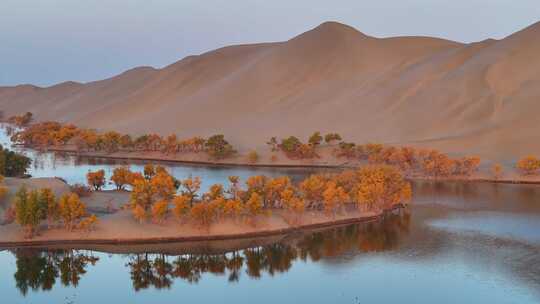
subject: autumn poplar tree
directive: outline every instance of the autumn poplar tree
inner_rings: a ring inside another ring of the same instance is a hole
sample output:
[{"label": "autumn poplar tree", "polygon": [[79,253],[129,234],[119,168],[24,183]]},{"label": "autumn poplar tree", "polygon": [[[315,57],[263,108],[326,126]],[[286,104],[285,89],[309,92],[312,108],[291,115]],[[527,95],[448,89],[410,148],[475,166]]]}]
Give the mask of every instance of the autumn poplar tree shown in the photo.
[{"label": "autumn poplar tree", "polygon": [[111,176],[111,180],[115,185],[117,190],[124,190],[125,186],[129,184],[132,177],[132,173],[128,167],[118,167],[113,170],[113,175]]},{"label": "autumn poplar tree", "polygon": [[99,191],[105,184],[105,172],[102,168],[101,170],[95,171],[96,172],[89,171],[86,176],[88,185],[94,189],[95,191]]},{"label": "autumn poplar tree", "polygon": [[86,215],[86,207],[84,203],[80,199],[78,195],[74,193],[69,193],[62,196],[59,201],[59,212],[65,227],[70,231],[72,231],[76,224],[80,219]]}]

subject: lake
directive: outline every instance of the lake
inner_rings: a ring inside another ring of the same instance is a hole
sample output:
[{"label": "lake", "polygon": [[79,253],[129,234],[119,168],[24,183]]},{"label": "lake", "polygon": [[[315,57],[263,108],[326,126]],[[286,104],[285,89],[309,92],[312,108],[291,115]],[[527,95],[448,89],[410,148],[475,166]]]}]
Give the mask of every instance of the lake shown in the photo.
[{"label": "lake", "polygon": [[[13,249],[0,251],[0,292],[4,303],[176,303],[358,303],[540,303],[540,187],[533,185],[515,185],[456,182],[413,182],[414,197],[410,207],[399,215],[395,214],[375,222],[318,231],[309,231],[276,237],[248,240],[138,246],[109,246],[90,248],[55,248]],[[113,168],[124,163],[54,154],[23,151],[35,160],[30,173],[34,176],[59,176],[71,183],[84,181],[87,170],[105,169],[110,175]],[[175,177],[201,176],[207,188],[210,183],[224,182],[229,174],[244,177],[254,174],[304,176],[314,170],[263,169],[223,167],[186,166],[164,163]],[[141,170],[143,163],[129,163],[133,170]]]}]

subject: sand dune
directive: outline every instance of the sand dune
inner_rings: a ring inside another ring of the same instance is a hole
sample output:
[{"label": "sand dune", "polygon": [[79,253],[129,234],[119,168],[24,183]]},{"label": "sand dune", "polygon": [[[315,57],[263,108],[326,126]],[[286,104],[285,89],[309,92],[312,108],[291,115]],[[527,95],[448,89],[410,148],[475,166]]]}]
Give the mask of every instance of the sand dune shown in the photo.
[{"label": "sand dune", "polygon": [[30,111],[40,120],[69,121],[82,126],[117,130],[134,134],[154,132],[184,136],[224,133],[241,150],[255,147],[263,149],[265,141],[272,136],[298,135],[306,136],[315,130],[341,132],[348,140],[360,142],[371,141],[420,145],[440,148],[451,153],[476,153],[483,157],[500,160],[510,160],[529,153],[540,154],[540,142],[537,135],[540,123],[536,118],[540,111],[540,22],[504,39],[465,44],[435,38],[421,37],[373,38],[343,24],[329,22],[285,42],[231,46],[181,60],[162,69],[146,67],[136,68],[109,79],[84,84],[68,82],[45,88],[27,85],[0,88],[0,107],[7,115]]}]

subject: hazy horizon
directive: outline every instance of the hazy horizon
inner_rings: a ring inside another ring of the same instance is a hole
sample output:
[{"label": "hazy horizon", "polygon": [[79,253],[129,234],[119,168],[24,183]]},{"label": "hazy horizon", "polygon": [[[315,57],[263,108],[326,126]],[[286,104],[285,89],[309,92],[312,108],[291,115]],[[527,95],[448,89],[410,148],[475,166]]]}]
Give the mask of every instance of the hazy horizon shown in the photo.
[{"label": "hazy horizon", "polygon": [[349,0],[335,1],[331,4],[320,0],[287,2],[281,1],[266,2],[261,0],[223,1],[186,1],[98,0],[91,3],[75,3],[71,0],[37,0],[30,3],[14,0],[4,0],[0,5],[0,86],[29,83],[44,86],[70,80],[84,82],[107,78],[137,66],[151,66],[160,68],[189,55],[198,54],[228,45],[286,40],[310,29],[326,21],[336,21],[350,25],[368,35],[378,37],[403,36],[431,36],[463,42],[479,41],[489,38],[499,39],[528,26],[540,20],[540,6],[535,0],[523,0],[517,5],[504,0],[484,1],[480,0],[447,2],[443,1],[411,0],[394,3],[390,0],[376,1],[357,1]]}]

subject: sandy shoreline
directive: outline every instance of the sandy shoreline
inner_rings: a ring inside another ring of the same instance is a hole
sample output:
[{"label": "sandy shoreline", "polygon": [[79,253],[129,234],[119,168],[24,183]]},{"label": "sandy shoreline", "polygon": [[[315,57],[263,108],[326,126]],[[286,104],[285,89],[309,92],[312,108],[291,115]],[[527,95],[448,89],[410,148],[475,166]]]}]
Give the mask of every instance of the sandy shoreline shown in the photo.
[{"label": "sandy shoreline", "polygon": [[88,237],[68,238],[57,238],[37,239],[6,241],[0,241],[0,249],[47,246],[72,246],[76,247],[79,245],[83,246],[100,245],[132,245],[195,242],[213,241],[236,240],[266,237],[284,235],[301,231],[311,230],[325,228],[332,228],[347,225],[364,223],[376,221],[381,218],[382,213],[376,214],[371,213],[360,216],[298,225],[294,226],[275,228],[263,228],[251,231],[230,233],[214,234],[205,234],[178,236],[170,236],[162,237],[158,236],[150,237],[101,238],[92,237],[92,232]]},{"label": "sandy shoreline", "polygon": [[[91,195],[80,198],[86,204],[88,212],[98,214],[99,221],[93,231],[85,232],[80,230],[68,231],[58,223],[46,230],[45,222],[41,222],[40,232],[31,239],[26,239],[23,229],[16,223],[12,223],[0,225],[0,248],[48,246],[105,245],[131,245],[167,243],[236,240],[276,236],[285,236],[292,233],[309,230],[335,227],[359,223],[374,221],[382,217],[386,213],[381,211],[371,211],[361,212],[351,206],[347,207],[334,216],[330,216],[321,211],[307,211],[298,218],[283,209],[273,209],[269,216],[259,216],[256,220],[257,225],[253,226],[241,218],[221,218],[207,228],[202,228],[192,221],[186,220],[179,221],[171,216],[167,217],[163,223],[159,224],[148,221],[141,223],[133,218],[131,211],[123,208],[129,201],[130,192],[126,191],[108,190],[91,192]],[[46,187],[52,188],[57,196],[70,191],[69,186],[57,178],[33,178],[27,179],[7,178],[5,183],[9,190],[7,196],[0,201],[0,211],[5,210],[19,187],[24,184],[31,189]],[[392,211],[402,207],[395,207]]]}]

